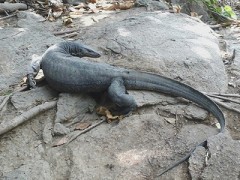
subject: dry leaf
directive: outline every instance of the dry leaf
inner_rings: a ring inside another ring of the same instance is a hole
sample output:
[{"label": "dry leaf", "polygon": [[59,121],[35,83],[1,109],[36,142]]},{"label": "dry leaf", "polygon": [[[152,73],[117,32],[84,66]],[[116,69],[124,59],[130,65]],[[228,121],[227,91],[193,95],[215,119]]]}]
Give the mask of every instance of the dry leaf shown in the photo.
[{"label": "dry leaf", "polygon": [[182,8],[181,7],[180,5],[173,5],[173,11],[176,13],[180,13]]},{"label": "dry leaf", "polygon": [[101,106],[96,109],[97,113],[97,114],[102,115],[106,115],[105,111],[107,111],[107,108],[102,106]]},{"label": "dry leaf", "polygon": [[87,0],[88,3],[96,3],[98,1],[96,0]]},{"label": "dry leaf", "polygon": [[201,19],[202,18],[202,14],[200,17],[196,12],[190,12],[190,14],[193,18],[194,17]]},{"label": "dry leaf", "polygon": [[172,124],[175,124],[176,123],[176,119],[174,118],[164,118],[164,121],[165,119],[168,123]]},{"label": "dry leaf", "polygon": [[135,3],[134,2],[126,1],[127,2],[121,3],[119,5],[119,9],[121,10],[125,10],[129,9],[133,7]]},{"label": "dry leaf", "polygon": [[56,11],[52,13],[54,18],[57,18],[61,16],[63,12],[64,11]]},{"label": "dry leaf", "polygon": [[102,9],[101,7],[101,9],[106,10],[111,10],[109,11],[114,10],[120,9],[121,10],[125,10],[129,9],[133,7],[135,3],[132,1],[126,1],[124,2],[114,2],[110,4],[109,3],[105,3],[101,4]]},{"label": "dry leaf", "polygon": [[73,19],[82,17],[83,13],[80,11],[76,11],[74,12],[70,12],[69,14],[70,18],[74,18]]},{"label": "dry leaf", "polygon": [[113,116],[109,110],[105,107],[100,106],[102,107],[97,108],[97,113],[100,115],[106,116],[108,123],[112,122],[114,120],[120,120],[124,117],[122,116]]},{"label": "dry leaf", "polygon": [[83,130],[89,127],[90,125],[91,127],[91,123],[85,122],[81,122],[79,123],[75,126],[75,130]]},{"label": "dry leaf", "polygon": [[51,15],[46,19],[51,22],[53,22],[57,20]]},{"label": "dry leaf", "polygon": [[88,6],[90,10],[91,13],[98,13],[99,11],[99,10],[96,6],[96,4],[89,3]]},{"label": "dry leaf", "polygon": [[53,144],[53,147],[56,147],[64,144],[68,142],[69,138],[68,140],[67,136],[64,136],[64,137],[60,139],[57,143]]},{"label": "dry leaf", "polygon": [[66,26],[72,23],[73,22],[72,18],[67,17],[69,18],[64,18],[63,20],[63,24]]}]

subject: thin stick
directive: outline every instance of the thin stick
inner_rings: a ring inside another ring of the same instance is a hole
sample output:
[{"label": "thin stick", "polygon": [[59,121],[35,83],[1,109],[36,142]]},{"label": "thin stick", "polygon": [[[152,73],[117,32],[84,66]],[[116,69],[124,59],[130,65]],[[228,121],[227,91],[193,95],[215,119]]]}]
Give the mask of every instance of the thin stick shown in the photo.
[{"label": "thin stick", "polygon": [[78,134],[72,135],[74,136],[70,138],[70,140],[65,144],[68,144],[74,140],[79,136],[82,134],[83,134],[98,126],[104,122],[107,122],[107,120],[103,120],[99,122],[94,125],[91,126],[84,130],[77,133]]},{"label": "thin stick", "polygon": [[222,96],[229,97],[233,97],[240,98],[240,95],[238,94],[225,94],[217,93],[213,93],[211,94],[207,94],[210,95]]},{"label": "thin stick", "polygon": [[16,92],[21,92],[27,89],[27,86],[25,86],[23,87],[18,90],[17,90],[14,92],[6,96],[2,102],[0,106],[0,111],[1,111],[12,95]]},{"label": "thin stick", "polygon": [[25,112],[11,120],[7,121],[4,122],[0,124],[0,135],[2,135],[7,132],[11,130],[21,124],[27,121],[33,117],[39,114],[40,113],[45,112],[45,111],[50,109],[56,106],[57,102],[58,101],[53,101],[51,102],[47,102],[43,104],[39,105],[35,107],[34,107],[26,112]]},{"label": "thin stick", "polygon": [[215,103],[227,109],[235,112],[240,113],[240,110],[239,110],[235,108],[233,108],[227,105],[226,104],[215,99],[210,98],[215,102]]},{"label": "thin stick", "polygon": [[231,102],[238,104],[240,104],[240,101],[230,99],[226,97],[222,97],[217,95],[207,95],[211,97],[220,99]]},{"label": "thin stick", "polygon": [[77,32],[73,32],[73,33],[66,34],[60,37],[64,38],[68,38],[73,37],[78,35],[78,33]]},{"label": "thin stick", "polygon": [[53,32],[54,35],[61,35],[70,33],[78,31],[80,29],[72,29],[70,30],[63,31]]},{"label": "thin stick", "polygon": [[0,22],[2,20],[8,19],[17,15],[18,14],[11,14],[13,15],[8,15],[4,17],[0,18]]}]

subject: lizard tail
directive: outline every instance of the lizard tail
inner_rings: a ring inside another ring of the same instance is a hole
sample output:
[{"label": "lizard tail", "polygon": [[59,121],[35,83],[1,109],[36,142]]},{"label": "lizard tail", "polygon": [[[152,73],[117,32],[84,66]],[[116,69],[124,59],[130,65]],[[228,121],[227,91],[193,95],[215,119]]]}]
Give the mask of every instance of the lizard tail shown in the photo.
[{"label": "lizard tail", "polygon": [[[144,73],[135,71],[130,71],[126,72],[129,76],[125,76],[125,85],[127,89],[148,90],[162,93],[169,94],[175,96],[183,97],[184,98],[194,102],[210,112],[216,117],[221,127],[220,132],[220,133],[224,131],[225,125],[225,119],[223,114],[221,110],[212,100],[202,93],[191,87],[187,85],[171,79],[158,75],[148,73]],[[159,176],[160,176],[170,170],[177,166],[188,159],[198,146],[203,146],[206,148],[207,143],[207,139],[196,146],[186,155],[180,160],[171,165],[158,175]]]},{"label": "lizard tail", "polygon": [[220,132],[224,132],[223,131],[225,127],[225,119],[223,114],[221,110],[215,102],[214,102],[208,97],[202,93],[191,87],[185,84],[169,78],[154,74],[147,73],[143,72],[132,71],[128,71],[126,76],[124,77],[125,81],[125,85],[127,89],[132,89],[153,91],[171,95],[175,96],[182,97],[189,100],[194,102],[214,115],[217,119],[221,127]]}]

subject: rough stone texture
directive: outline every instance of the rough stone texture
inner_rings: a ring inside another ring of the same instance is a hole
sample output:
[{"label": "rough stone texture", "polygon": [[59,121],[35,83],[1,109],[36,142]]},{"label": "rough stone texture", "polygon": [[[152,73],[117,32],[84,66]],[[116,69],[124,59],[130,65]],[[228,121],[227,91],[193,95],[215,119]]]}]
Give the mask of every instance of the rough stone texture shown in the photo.
[{"label": "rough stone texture", "polygon": [[36,104],[41,104],[44,102],[49,101],[58,96],[58,93],[47,86],[43,86],[45,87],[39,87],[35,89],[33,89],[29,91],[21,92],[17,92],[11,97],[11,101],[14,106],[17,110],[25,110],[32,107],[38,105]]},{"label": "rough stone texture", "polygon": [[[17,174],[20,177],[25,176],[21,179],[31,179],[31,177],[37,177],[34,179],[51,179],[51,173],[49,177],[46,176],[49,175],[49,164],[47,157],[45,161],[45,158],[46,149],[48,149],[42,141],[42,130],[49,121],[53,119],[55,111],[51,110],[43,114],[38,115],[37,117],[26,123],[20,126],[8,133],[0,137],[0,160],[1,164],[0,169],[0,174],[1,174],[8,177],[13,177]],[[11,113],[17,115],[12,109]],[[0,175],[0,180],[3,177]],[[19,172],[15,172],[16,169]],[[9,115],[6,116],[9,117]]]},{"label": "rough stone texture", "polygon": [[159,1],[153,0],[136,0],[135,2],[135,6],[140,7],[147,7],[145,8],[149,11],[167,10],[169,9],[169,6],[164,2],[160,0]]},{"label": "rough stone texture", "polygon": [[185,115],[188,119],[199,120],[205,120],[207,117],[209,113],[205,110],[195,105],[190,105],[188,106],[184,109]]},{"label": "rough stone texture", "polygon": [[84,114],[90,112],[91,112],[92,107],[95,107],[96,103],[94,99],[89,96],[85,94],[75,94],[61,93],[58,101],[57,106],[58,112],[57,110],[56,118],[55,122],[58,123],[70,122],[70,120],[71,120],[82,114]]},{"label": "rough stone texture", "polygon": [[133,96],[136,102],[138,107],[141,107],[145,105],[153,105],[160,104],[164,105],[169,104],[175,104],[179,101],[177,99],[172,97],[166,96],[165,95],[154,92],[139,91],[135,91],[131,90],[127,92],[132,96]]},{"label": "rough stone texture", "polygon": [[[233,140],[227,131],[225,134],[220,134],[217,136],[210,137],[208,140],[208,145],[210,153],[210,158],[209,158],[207,167],[205,167],[202,175],[201,178],[204,179],[208,180],[213,179],[236,179],[236,180],[240,178],[240,143],[238,140]],[[231,169],[229,169],[229,166],[231,166]]]},{"label": "rough stone texture", "polygon": [[[223,63],[220,56],[220,52],[217,39],[213,34],[211,29],[206,25],[195,19],[182,14],[176,14],[157,12],[153,12],[149,13],[143,13],[130,17],[125,18],[114,22],[107,21],[102,22],[101,26],[97,26],[86,32],[81,38],[87,43],[99,48],[102,52],[101,60],[117,66],[123,66],[134,69],[139,69],[164,75],[165,76],[180,80],[195,87],[199,90],[217,92],[226,90],[227,86],[227,81],[226,74]],[[98,39],[98,44],[94,43],[94,39]]]},{"label": "rough stone texture", "polygon": [[4,28],[0,29],[0,50],[1,54],[0,59],[0,92],[9,87],[10,85],[19,83],[23,76],[26,75],[27,65],[30,63],[32,54],[36,54],[41,55],[45,51],[48,46],[61,41],[59,38],[55,37],[48,32],[46,27],[40,20],[44,19],[36,14],[29,12],[19,12],[18,15],[19,19],[17,27],[13,28]]},{"label": "rough stone texture", "polygon": [[[239,179],[240,169],[240,153],[239,151],[240,145],[239,141],[233,140],[232,139],[228,132],[224,133],[222,133],[212,137],[208,138],[209,157],[208,158],[206,164],[205,163],[205,158],[202,157],[202,153],[194,153],[193,157],[189,160],[190,166],[190,170],[191,176],[195,179],[235,179]],[[229,169],[229,166],[231,166],[231,169]],[[205,164],[204,166],[203,168],[203,164]],[[198,169],[197,171],[195,170]]]},{"label": "rough stone texture", "polygon": [[[38,116],[0,137],[0,179],[4,177],[12,178],[17,176],[23,179],[30,179],[36,175],[38,179],[55,179],[59,180],[72,179],[173,179],[190,179],[186,162],[159,178],[155,176],[166,167],[182,157],[195,145],[207,137],[217,133],[215,128],[205,125],[189,125],[185,117],[177,118],[175,124],[168,123],[164,118],[174,116],[168,113],[178,114],[178,108],[184,110],[187,105],[181,102],[175,109],[173,104],[180,101],[174,98],[161,97],[151,93],[139,93],[136,97],[139,106],[160,103],[161,106],[148,106],[140,108],[131,115],[118,122],[110,124],[104,123],[87,133],[80,136],[70,144],[58,147],[51,146],[56,137],[51,137],[51,131],[56,112],[52,110]],[[128,67],[162,73],[178,79],[183,78],[185,82],[204,89],[212,90],[218,87],[225,88],[223,79],[225,75],[222,71],[222,64],[219,65],[219,55],[216,40],[210,33],[209,29],[200,29],[205,26],[185,16],[179,14],[157,13],[142,13],[138,16],[129,19],[131,11],[123,11],[117,15],[112,15],[105,21],[113,21],[112,26],[101,21],[98,25],[102,27],[88,27],[86,34],[80,35],[88,45],[94,46],[109,54],[102,57],[99,61],[105,61],[117,65],[124,65]],[[0,58],[0,67],[1,73],[0,77],[1,89],[19,81],[26,71],[26,65],[33,53],[41,54],[46,49],[46,45],[50,45],[60,40],[49,34],[48,29],[38,24],[34,14],[30,13],[23,17],[19,24],[23,29],[16,28],[10,29],[1,29],[0,38],[0,49],[3,54]],[[82,111],[84,118],[88,114],[90,119],[96,116],[88,112],[88,102],[92,102],[91,98],[85,98],[81,95],[82,102],[76,97],[74,98],[70,95],[64,95],[65,99],[60,97],[58,107],[58,121],[71,120],[83,115],[77,113]],[[228,167],[228,171],[217,172],[223,176],[235,177],[236,170],[231,171],[233,165],[228,160],[224,161],[218,159],[230,156],[226,153],[233,154],[234,150],[239,148],[237,141],[230,141],[232,151],[225,151],[227,147],[223,147],[224,153],[209,160],[211,164],[202,175],[205,179],[211,179],[213,167],[217,169],[221,163]],[[1,118],[8,119],[18,115],[17,110],[9,103]],[[217,75],[203,82],[198,79],[206,75],[205,69]],[[192,57],[183,66],[179,65],[182,59],[187,57]],[[81,110],[72,108],[74,103],[82,103]],[[163,116],[155,109],[165,107],[166,112]],[[147,29],[142,28],[140,24],[145,25],[145,21],[152,27]],[[212,153],[216,152],[213,148],[220,144],[212,142]],[[205,51],[210,53],[211,59],[201,57],[206,55]],[[133,29],[142,29],[143,34],[133,31]],[[109,41],[110,33],[117,38]],[[158,48],[148,41],[157,42]],[[193,50],[197,48],[203,48],[201,52]],[[197,67],[202,71],[201,75],[196,71]],[[133,32],[134,36],[128,36],[128,32]],[[195,52],[199,52],[198,57],[194,58]],[[206,40],[207,44],[198,40]],[[193,60],[200,60],[198,64]],[[239,166],[235,160],[233,164]],[[217,64],[212,63],[213,58]],[[193,63],[197,66],[189,66]],[[218,66],[221,70],[215,70]],[[124,34],[128,37],[123,39]],[[124,20],[123,15],[128,18]],[[119,35],[114,34],[119,31]],[[208,87],[208,83],[213,87]],[[65,111],[60,115],[60,111]],[[102,28],[107,34],[103,33]],[[120,53],[116,54],[113,50]],[[149,104],[143,101],[149,101]],[[128,49],[131,45],[133,48]]]},{"label": "rough stone texture", "polygon": [[[44,128],[42,134],[42,136],[44,143],[48,144],[52,143],[53,136],[52,135],[53,124],[51,123],[47,123]],[[48,122],[50,121],[49,119]]]},{"label": "rough stone texture", "polygon": [[60,123],[55,123],[53,131],[54,133],[54,135],[65,135],[69,133],[70,133],[70,129],[65,127],[65,126]]},{"label": "rough stone texture", "polygon": [[202,121],[206,119],[207,118],[209,113],[205,110],[193,104],[188,105],[184,104],[178,104],[174,103],[170,104],[170,103],[164,106],[161,106],[159,109],[162,111],[170,113],[176,115],[180,115],[186,117],[187,119],[194,120],[202,120]]},{"label": "rough stone texture", "polygon": [[2,102],[4,100],[5,96],[0,96],[0,102]]},{"label": "rough stone texture", "polygon": [[198,14],[198,16],[202,16],[201,19],[202,21],[206,22],[210,20],[210,16],[207,11],[206,8],[206,7],[202,1],[196,1],[180,0],[171,0],[172,4],[175,5],[180,5],[181,7],[181,12],[183,13],[187,13],[185,14],[191,15],[191,12],[194,12]]},{"label": "rough stone texture", "polygon": [[6,173],[3,174],[3,180],[11,180],[15,179],[24,180],[36,179],[47,180],[51,179],[51,173],[49,163],[46,163],[48,162],[41,160],[37,160],[39,161],[31,162],[25,162],[25,164],[18,168],[10,172]]},{"label": "rough stone texture", "polygon": [[190,158],[189,159],[189,169],[191,176],[192,180],[198,180],[204,168],[205,164],[206,155],[206,151],[204,147],[198,147],[194,152]]},{"label": "rough stone texture", "polygon": [[[141,169],[145,167],[147,168],[147,158],[156,152],[159,146],[163,150],[157,154],[163,153],[165,148],[160,139],[164,138],[168,133],[164,134],[162,119],[156,116],[156,114],[146,114],[144,115],[134,115],[119,122],[117,126],[108,125],[104,125],[100,128],[97,128],[88,135],[83,135],[71,144],[71,147],[73,155],[73,159],[77,159],[72,168],[71,179],[79,178],[80,179],[97,179],[95,178],[104,179],[144,179],[144,174],[142,174]],[[98,168],[98,174],[94,173]],[[89,150],[87,155],[85,149]],[[88,143],[93,142],[95,143]]]}]

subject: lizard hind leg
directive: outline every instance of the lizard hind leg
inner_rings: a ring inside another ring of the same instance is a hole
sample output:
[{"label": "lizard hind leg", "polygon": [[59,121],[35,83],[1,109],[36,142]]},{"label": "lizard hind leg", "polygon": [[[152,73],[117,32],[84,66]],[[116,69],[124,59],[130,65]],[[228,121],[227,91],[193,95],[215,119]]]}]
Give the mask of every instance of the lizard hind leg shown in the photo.
[{"label": "lizard hind leg", "polygon": [[117,105],[118,109],[117,112],[120,114],[125,115],[129,113],[130,111],[134,110],[137,106],[135,101],[133,97],[128,94],[127,93],[126,88],[125,88],[123,79],[120,77],[114,79],[113,80],[111,83],[111,84],[108,89],[108,94],[110,98],[113,102],[113,103]]}]

